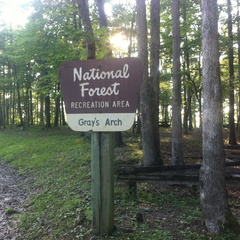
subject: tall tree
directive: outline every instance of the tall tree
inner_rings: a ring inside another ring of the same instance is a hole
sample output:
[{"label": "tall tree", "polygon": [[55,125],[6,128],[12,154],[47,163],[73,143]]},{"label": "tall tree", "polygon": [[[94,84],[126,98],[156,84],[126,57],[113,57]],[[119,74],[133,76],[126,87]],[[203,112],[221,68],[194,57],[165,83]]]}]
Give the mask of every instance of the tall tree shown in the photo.
[{"label": "tall tree", "polygon": [[219,58],[218,31],[218,11],[217,0],[202,0],[202,47],[203,55],[202,59],[203,67],[203,128],[202,132],[203,142],[203,163],[200,172],[200,193],[201,207],[206,226],[211,233],[218,234],[223,230],[230,226],[239,228],[237,221],[235,221],[228,206],[226,186],[225,183],[225,158],[223,142],[222,125],[222,99],[220,75]]},{"label": "tall tree", "polygon": [[163,164],[161,161],[160,142],[160,138],[158,128],[159,130],[159,81],[160,83],[159,74],[159,62],[160,40],[160,0],[151,0],[150,15],[150,36],[151,34],[150,43],[150,81],[151,97],[150,95],[151,105],[150,109],[151,121],[152,121],[151,126],[153,133],[153,139],[156,150],[155,163],[156,165]]},{"label": "tall tree", "polygon": [[[156,110],[151,104],[157,99],[151,99],[153,96],[153,86],[152,79],[149,75],[148,70],[148,37],[146,15],[146,5],[145,0],[140,0],[136,1],[137,17],[138,43],[138,51],[139,57],[142,61],[144,66],[143,74],[143,78],[140,96],[141,119],[142,127],[142,138],[144,161],[144,166],[154,166],[163,164],[160,154],[160,148],[159,137],[155,135],[159,135],[158,122],[156,125],[156,119],[153,117],[155,113],[152,116],[152,109]],[[151,4],[158,9],[159,1],[153,2],[152,0]],[[159,27],[158,29],[154,29],[154,31],[159,31]],[[160,111],[157,108],[157,113]],[[150,45],[154,47],[154,44]],[[155,75],[156,73],[151,72]],[[158,15],[160,14],[158,10]],[[157,129],[155,128],[157,124]],[[156,12],[153,14],[157,14]]]},{"label": "tall tree", "polygon": [[96,49],[95,38],[93,32],[92,26],[90,18],[89,11],[86,0],[76,0],[78,4],[78,7],[81,15],[82,23],[83,21],[84,30],[86,33],[86,41],[87,47],[86,45],[87,55],[87,59],[95,59],[96,57]]},{"label": "tall tree", "polygon": [[233,41],[232,22],[232,5],[231,0],[227,0],[228,21],[228,28],[229,46],[228,51],[229,71],[229,129],[229,144],[231,145],[235,145],[237,144],[236,139],[235,127],[234,114],[234,62],[233,45]]},{"label": "tall tree", "polygon": [[99,14],[99,21],[101,29],[103,27],[107,27],[107,19],[104,8],[104,0],[96,0],[97,5]]},{"label": "tall tree", "polygon": [[[104,1],[102,0],[96,0],[97,5],[99,14],[99,24],[101,28],[106,28],[106,30],[108,30],[107,27],[108,27],[106,13],[105,15],[104,5]],[[116,132],[115,135],[115,142],[116,146],[122,146],[123,144],[122,136],[121,132]],[[106,57],[112,57],[112,52],[110,48],[106,55]],[[107,39],[104,44],[105,46],[109,46],[109,37],[107,32]]]},{"label": "tall tree", "polygon": [[[201,66],[200,62],[201,50],[201,19],[199,14],[200,8],[199,1],[193,0],[181,0],[181,14],[182,18],[181,27],[181,35],[182,54],[183,52],[182,60],[182,64],[183,68],[181,72],[182,72],[182,80],[184,88],[184,119],[183,117],[184,134],[188,134],[188,130],[192,130],[193,126],[193,122],[196,104],[195,104],[194,100],[197,99],[199,108],[198,107],[200,119],[199,122],[201,127]],[[190,30],[194,28],[194,31]]]},{"label": "tall tree", "polygon": [[183,154],[182,133],[181,107],[182,100],[181,99],[181,79],[180,56],[180,42],[181,44],[180,37],[180,0],[172,0],[172,20],[173,32],[172,30],[173,38],[172,48],[173,56],[173,91],[172,114],[172,164],[177,165],[184,164]]},{"label": "tall tree", "polygon": [[[238,61],[238,83],[240,83],[240,18],[239,7],[237,9],[237,40],[238,52],[237,56],[238,60],[237,63]],[[240,125],[239,127],[240,119],[240,86],[238,89],[238,117],[237,128],[239,131]],[[239,1],[240,0],[237,0],[237,6],[239,6]]]}]

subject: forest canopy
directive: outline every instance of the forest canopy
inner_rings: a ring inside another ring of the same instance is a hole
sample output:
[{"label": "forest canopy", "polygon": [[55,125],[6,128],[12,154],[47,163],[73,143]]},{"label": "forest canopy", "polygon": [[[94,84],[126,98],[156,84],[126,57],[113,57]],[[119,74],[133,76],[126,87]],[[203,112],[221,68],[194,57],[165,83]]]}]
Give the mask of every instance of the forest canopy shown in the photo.
[{"label": "forest canopy", "polygon": [[[0,46],[0,123],[2,127],[18,125],[40,125],[47,127],[62,125],[66,124],[64,109],[58,75],[59,66],[64,62],[70,60],[86,60],[86,42],[87,34],[84,29],[80,13],[76,1],[64,1],[60,0],[50,1],[35,0],[27,4],[22,8],[31,9],[31,13],[26,24],[22,26],[11,25],[7,23],[1,23],[0,30],[1,39]],[[202,104],[202,89],[201,10],[200,1],[194,0],[182,0],[180,8],[181,65],[182,87],[182,114],[184,131],[201,126]],[[99,16],[96,1],[89,1],[90,16],[96,45],[96,58],[100,59],[109,57],[109,49],[115,58],[126,57],[136,57],[138,53],[138,47],[136,19],[136,1],[128,0],[124,1],[105,1],[105,10],[107,17],[108,28],[99,24]],[[233,0],[231,10],[232,36],[229,36],[229,17],[227,1],[219,1],[219,20],[221,77],[223,89],[224,125],[228,126],[229,95],[233,87],[234,105],[235,110],[234,114],[235,122],[238,123],[239,115],[239,47],[240,43],[239,24],[239,1]],[[171,123],[172,115],[172,37],[171,0],[161,0],[160,15],[159,86],[160,91],[159,100],[159,117],[161,122]],[[229,84],[229,48],[233,49],[233,73],[231,77],[233,86]],[[147,23],[150,23],[150,12],[147,10]]]}]

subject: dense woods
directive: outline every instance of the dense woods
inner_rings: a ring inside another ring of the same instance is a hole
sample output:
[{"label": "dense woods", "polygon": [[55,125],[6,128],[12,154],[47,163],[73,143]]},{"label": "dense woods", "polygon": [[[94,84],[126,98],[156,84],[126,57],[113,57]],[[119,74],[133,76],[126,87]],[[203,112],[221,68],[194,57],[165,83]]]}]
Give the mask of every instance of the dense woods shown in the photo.
[{"label": "dense woods", "polygon": [[[89,1],[88,5],[90,14],[92,32],[85,28],[85,23],[81,17],[81,1],[62,1],[33,1],[33,11],[26,26],[17,26],[1,25],[1,73],[1,96],[0,100],[1,112],[1,127],[14,126],[20,124],[25,126],[40,124],[44,127],[58,126],[66,123],[58,76],[58,68],[64,61],[71,60],[87,59],[86,47],[94,43],[96,51],[96,58],[137,56],[138,52],[137,48],[138,42],[136,18],[135,1],[128,1],[107,3],[105,10],[107,17],[107,22],[100,14],[99,7],[104,1]],[[181,79],[182,120],[185,134],[194,127],[201,127],[202,105],[201,18],[200,1],[179,1],[180,21],[179,52]],[[239,24],[237,1],[231,1],[232,7],[229,7],[229,1],[221,1],[217,4],[220,15],[219,21],[221,78],[223,85],[223,101],[224,111],[223,122],[225,126],[232,126],[232,121],[237,125],[239,117],[239,97],[238,78],[239,66],[238,62],[239,36],[238,28]],[[159,80],[159,95],[156,91],[155,97],[159,98],[159,122],[172,123],[172,115],[173,81],[176,75],[173,64],[173,53],[176,54],[172,44],[176,37],[172,17],[172,3],[168,0],[161,0],[160,5],[160,34],[159,59],[160,63]],[[157,13],[156,6],[153,13],[147,10],[146,15],[146,23],[149,30],[154,21],[154,17]],[[152,59],[149,63],[150,74],[149,78],[153,79],[153,63]],[[150,57],[152,58],[153,54],[159,51],[153,50]],[[148,41],[149,47],[155,44]],[[148,31],[150,35],[156,31]],[[235,144],[234,137],[230,139]],[[149,41],[154,38],[148,36]],[[151,4],[158,5],[156,1]],[[150,4],[147,0],[145,4]],[[140,28],[144,28],[141,23]]]},{"label": "dense woods", "polygon": [[[212,169],[218,166],[220,173],[224,171],[224,155],[222,141],[222,127],[229,127],[229,144],[233,146],[237,144],[237,133],[240,121],[240,35],[239,0],[233,0],[220,1],[214,0],[140,0],[110,1],[60,0],[48,1],[34,0],[31,4],[32,13],[29,18],[29,22],[24,26],[13,26],[2,23],[0,27],[0,128],[20,126],[26,129],[34,125],[40,125],[43,130],[67,124],[58,73],[60,65],[65,61],[76,60],[129,57],[138,57],[143,61],[144,71],[138,114],[137,127],[141,126],[144,166],[155,166],[164,164],[164,160],[161,155],[159,140],[158,124],[172,125],[172,165],[184,164],[183,156],[182,135],[198,127],[203,127],[204,165],[202,169],[202,194],[209,195],[207,199],[202,199],[202,208],[208,211],[208,200],[213,197],[204,186],[209,186],[209,182],[204,182],[209,176],[206,170],[210,165]],[[221,207],[220,217],[214,220],[225,222],[225,215],[230,214],[227,205],[227,199],[224,182],[224,174],[219,177],[218,173],[210,172],[211,177],[217,174],[213,181],[220,183],[217,190],[222,203]],[[214,227],[206,212],[205,219],[210,231],[217,233],[221,230],[218,226]],[[210,148],[215,149],[215,153],[209,150],[210,143],[215,145]],[[209,8],[214,12],[208,13]]]},{"label": "dense woods", "polygon": [[[120,57],[137,56],[137,33],[135,1],[127,1],[119,4],[114,2],[106,9],[108,23],[105,27],[104,20],[100,21],[98,7],[93,1],[89,1],[89,5],[91,16],[92,33],[86,33],[79,9],[77,1],[34,1],[34,9],[27,25],[23,27],[1,25],[1,73],[1,105],[1,126],[28,125],[40,124],[44,127],[56,126],[65,124],[61,94],[58,76],[58,68],[64,61],[84,59],[88,58],[86,51],[86,47],[93,38],[96,46],[96,58],[102,58],[109,57],[110,49],[112,57]],[[200,1],[180,1],[180,51],[181,67],[180,65],[182,84],[181,88],[182,108],[182,119],[185,134],[194,127],[201,126],[202,107],[201,38],[201,16]],[[219,22],[221,62],[221,77],[223,84],[223,99],[224,111],[223,122],[225,126],[232,125],[232,120],[236,124],[239,118],[238,59],[238,41],[239,35],[238,31],[239,19],[236,9],[237,1],[232,1],[231,9],[226,1],[219,3],[220,18]],[[172,122],[172,91],[173,83],[172,74],[174,70],[172,63],[172,42],[175,38],[172,32],[172,12],[171,1],[161,0],[160,5],[160,41],[159,54],[160,66],[159,77],[160,81],[159,86],[159,117],[161,122]],[[146,15],[147,27],[149,27],[151,14],[147,11]],[[234,137],[230,139],[235,144]],[[235,110],[233,115],[227,116]]]}]

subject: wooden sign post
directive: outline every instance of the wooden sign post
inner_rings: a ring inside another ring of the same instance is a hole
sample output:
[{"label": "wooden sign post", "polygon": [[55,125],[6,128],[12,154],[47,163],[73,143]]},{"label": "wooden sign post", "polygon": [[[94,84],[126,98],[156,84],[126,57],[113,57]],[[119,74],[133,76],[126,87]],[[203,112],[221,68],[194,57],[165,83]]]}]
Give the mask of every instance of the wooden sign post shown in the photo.
[{"label": "wooden sign post", "polygon": [[74,61],[64,62],[60,68],[60,78],[64,102],[68,120],[68,125],[75,131],[92,132],[91,139],[91,151],[92,199],[92,213],[93,233],[96,235],[108,235],[113,231],[114,225],[114,173],[113,169],[114,159],[114,141],[113,132],[125,131],[131,128],[134,122],[135,114],[139,99],[143,68],[140,60],[136,58],[124,58],[120,59],[106,59],[96,60]]},{"label": "wooden sign post", "polygon": [[114,173],[113,169],[114,149],[114,140],[113,133],[108,133],[96,132],[92,134],[92,153],[91,169],[92,177],[92,205],[93,227],[93,233],[96,235],[109,235],[113,231],[114,227]]}]

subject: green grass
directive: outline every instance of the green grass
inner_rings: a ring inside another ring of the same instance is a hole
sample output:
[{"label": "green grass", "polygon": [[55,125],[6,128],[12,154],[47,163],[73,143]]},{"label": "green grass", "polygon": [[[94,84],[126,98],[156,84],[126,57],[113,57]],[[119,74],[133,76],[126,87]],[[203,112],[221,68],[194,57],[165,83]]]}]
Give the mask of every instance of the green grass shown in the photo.
[{"label": "green grass", "polygon": [[[20,214],[14,214],[12,209],[7,209],[8,213],[19,219],[19,233],[23,236],[19,239],[30,240],[72,240],[76,239],[89,240],[92,232],[91,221],[90,184],[91,186],[90,159],[90,140],[83,137],[67,128],[60,128],[43,131],[39,128],[33,127],[27,131],[0,129],[0,142],[1,146],[0,159],[9,163],[28,179],[28,183],[25,187],[31,196],[24,207],[26,211]],[[198,190],[190,187],[174,187],[143,183],[138,185],[137,200],[132,199],[126,184],[115,182],[115,221],[116,229],[111,236],[101,238],[101,239],[126,240],[173,240],[178,239],[190,240],[194,239],[203,240],[211,239],[206,233],[199,230],[203,226],[199,206]],[[142,153],[139,149],[140,139],[128,132],[123,134],[125,146],[115,150],[115,168],[132,165],[137,166],[141,165]],[[144,216],[144,222],[138,222],[135,217],[140,211]]]},{"label": "green grass", "polygon": [[[47,131],[42,131],[37,128],[31,128],[27,131],[0,130],[0,143],[1,145],[0,158],[9,163],[23,175],[30,179],[28,192],[34,191],[35,192],[30,199],[28,205],[27,212],[20,217],[21,221],[19,225],[20,233],[24,235],[24,239],[75,239],[81,231],[88,232],[91,217],[90,206],[90,183],[91,179],[90,172],[90,141],[80,137],[79,134],[64,128],[59,130],[54,129]],[[84,212],[86,216],[86,226],[79,226],[76,222],[80,211]]]}]

